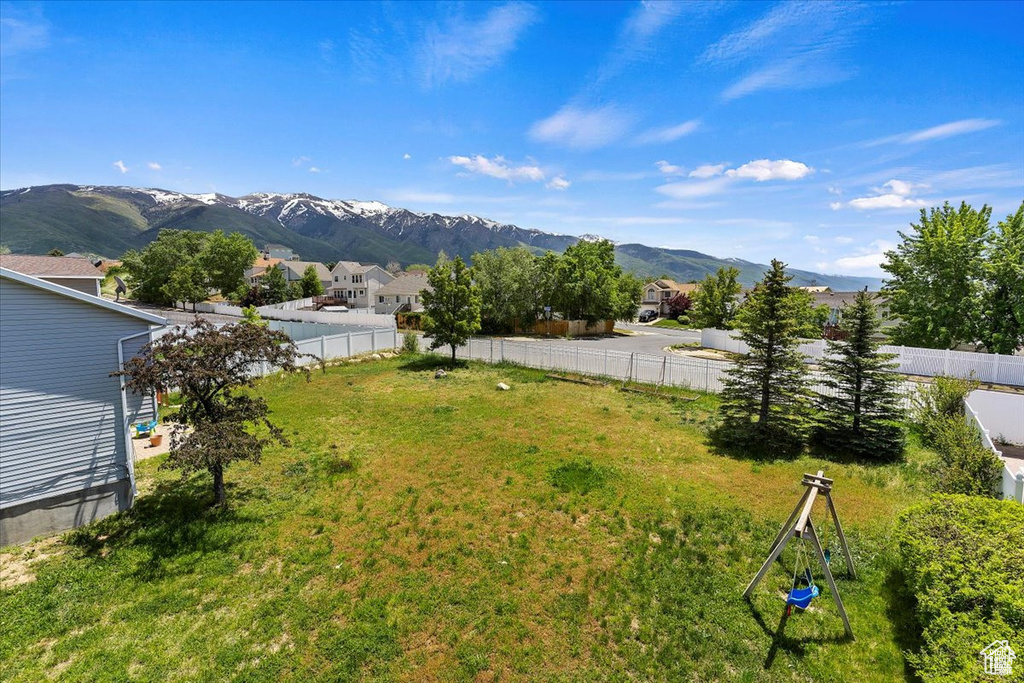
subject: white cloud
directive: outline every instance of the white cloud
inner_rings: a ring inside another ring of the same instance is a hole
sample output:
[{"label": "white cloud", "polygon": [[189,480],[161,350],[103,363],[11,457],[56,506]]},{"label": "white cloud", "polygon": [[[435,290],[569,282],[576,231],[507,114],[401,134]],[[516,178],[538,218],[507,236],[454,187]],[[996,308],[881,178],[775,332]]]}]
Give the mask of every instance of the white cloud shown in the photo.
[{"label": "white cloud", "polygon": [[435,24],[427,27],[419,51],[418,59],[421,84],[427,88],[441,86],[448,82],[466,82],[497,65],[514,49],[522,33],[538,19],[538,12],[532,5],[517,2],[491,8],[483,18],[475,21],[459,16],[451,19],[442,27]]},{"label": "white cloud", "polygon": [[15,5],[11,3],[4,2],[0,16],[0,57],[11,57],[22,53],[45,48],[50,44],[50,25],[43,15],[41,6],[24,4]]},{"label": "white cloud", "polygon": [[658,187],[655,191],[675,199],[691,199],[719,194],[726,191],[731,183],[728,178],[715,178],[698,182],[685,182],[669,183]]},{"label": "white cloud", "polygon": [[554,178],[544,186],[547,188],[559,191],[563,191],[567,189],[571,186],[571,182],[560,176]]},{"label": "white cloud", "polygon": [[908,143],[921,142],[945,138],[983,130],[999,125],[1001,121],[997,120],[976,118],[957,121],[935,126],[909,135],[903,142]]},{"label": "white cloud", "polygon": [[403,160],[409,160],[412,158],[410,154],[406,153],[402,156]]},{"label": "white cloud", "polygon": [[689,177],[698,178],[707,178],[716,176],[722,174],[727,164],[717,164],[715,165],[702,165],[689,173]]},{"label": "white cloud", "polygon": [[813,169],[802,163],[790,160],[774,160],[762,159],[749,162],[737,168],[726,171],[725,175],[731,178],[751,178],[759,182],[771,180],[796,180],[813,173]]},{"label": "white cloud", "polygon": [[529,134],[532,139],[577,149],[588,150],[604,146],[621,138],[630,128],[633,118],[612,104],[592,109],[585,109],[572,105],[566,105],[550,117],[537,122],[531,127]]},{"label": "white cloud", "polygon": [[292,160],[292,167],[298,167],[302,166],[311,161],[310,157],[304,156],[299,156]]},{"label": "white cloud", "polygon": [[157,162],[150,161],[152,162],[147,162],[147,167],[151,170],[158,171],[162,170],[162,165]]},{"label": "white cloud", "polygon": [[308,170],[308,172],[313,173],[321,173],[322,169],[316,166],[310,166]]},{"label": "white cloud", "polygon": [[836,211],[840,210],[843,206],[842,202],[831,202],[829,205],[831,210]]},{"label": "white cloud", "polygon": [[452,156],[448,158],[452,164],[464,168],[469,172],[509,181],[522,180],[538,182],[546,179],[543,171],[535,165],[510,166],[505,158],[499,155],[489,159],[481,155],[475,155],[471,157],[463,156]]},{"label": "white cloud", "polygon": [[809,2],[786,2],[773,5],[765,15],[742,28],[726,35],[706,49],[699,61],[704,64],[727,65],[749,63],[750,72],[723,92],[722,99],[731,100],[764,90],[795,89],[818,87],[849,78],[853,70],[840,65],[842,54],[853,44],[856,33],[866,22],[867,11],[863,5],[855,3]]},{"label": "white cloud", "polygon": [[[859,210],[879,210],[917,208],[927,205],[924,200],[911,198],[912,191],[920,186],[904,181],[893,179],[885,183],[881,187],[871,188],[876,194],[871,196],[856,198],[849,201],[847,206]],[[835,203],[831,206],[834,210],[842,206],[837,207]]]},{"label": "white cloud", "polygon": [[908,144],[933,141],[950,137],[967,134],[984,130],[1000,125],[1003,121],[996,119],[973,118],[955,121],[916,131],[910,131],[873,140],[863,143],[865,147],[870,147],[893,143]]},{"label": "white cloud", "polygon": [[700,126],[700,121],[695,119],[673,126],[648,130],[638,136],[637,142],[641,144],[660,143],[672,142],[692,133],[696,131]]},{"label": "white cloud", "polygon": [[885,240],[877,240],[872,242],[865,248],[858,249],[855,254],[837,259],[834,263],[834,267],[838,272],[843,273],[870,275],[882,275],[880,266],[885,260],[885,253],[895,248],[894,244]]},{"label": "white cloud", "polygon": [[118,160],[112,164],[115,168],[119,170],[121,174],[128,173],[129,169],[122,160]]},{"label": "white cloud", "polygon": [[660,160],[654,163],[660,172],[666,175],[682,175],[685,170],[683,167],[671,164],[665,160]]}]

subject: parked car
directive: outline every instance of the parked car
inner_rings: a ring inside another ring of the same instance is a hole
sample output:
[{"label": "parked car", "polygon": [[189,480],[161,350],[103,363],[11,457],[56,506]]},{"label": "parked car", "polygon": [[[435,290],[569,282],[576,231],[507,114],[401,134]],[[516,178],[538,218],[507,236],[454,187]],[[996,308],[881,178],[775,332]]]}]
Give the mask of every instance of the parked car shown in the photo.
[{"label": "parked car", "polygon": [[657,319],[658,317],[657,311],[653,310],[645,310],[640,312],[638,320],[643,323],[646,322],[651,322]]}]

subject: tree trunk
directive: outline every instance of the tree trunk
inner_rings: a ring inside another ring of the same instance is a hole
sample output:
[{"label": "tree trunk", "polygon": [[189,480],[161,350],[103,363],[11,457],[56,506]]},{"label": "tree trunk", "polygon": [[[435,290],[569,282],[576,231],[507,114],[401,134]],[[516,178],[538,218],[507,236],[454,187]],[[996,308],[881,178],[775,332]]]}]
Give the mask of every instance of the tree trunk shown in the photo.
[{"label": "tree trunk", "polygon": [[209,470],[213,476],[214,480],[214,487],[215,505],[222,507],[226,507],[226,494],[224,482],[223,467],[222,463],[218,463],[209,467]]},{"label": "tree trunk", "polygon": [[454,369],[456,365],[456,345],[451,343],[451,368]]}]

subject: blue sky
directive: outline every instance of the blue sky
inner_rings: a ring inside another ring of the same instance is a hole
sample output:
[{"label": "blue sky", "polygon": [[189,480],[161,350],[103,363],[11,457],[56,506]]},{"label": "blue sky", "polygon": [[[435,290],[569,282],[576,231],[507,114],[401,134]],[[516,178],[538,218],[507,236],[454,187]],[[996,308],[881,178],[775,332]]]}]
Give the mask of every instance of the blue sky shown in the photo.
[{"label": "blue sky", "polygon": [[306,192],[329,198],[375,200],[420,211],[476,214],[526,227],[701,251],[763,262],[776,256],[799,268],[877,276],[880,257],[924,208],[948,201],[992,205],[998,218],[1017,209],[1024,193],[1024,3],[755,3],[292,3],[3,3],[0,41],[0,184],[4,189],[57,182],[155,187],[195,193]]}]

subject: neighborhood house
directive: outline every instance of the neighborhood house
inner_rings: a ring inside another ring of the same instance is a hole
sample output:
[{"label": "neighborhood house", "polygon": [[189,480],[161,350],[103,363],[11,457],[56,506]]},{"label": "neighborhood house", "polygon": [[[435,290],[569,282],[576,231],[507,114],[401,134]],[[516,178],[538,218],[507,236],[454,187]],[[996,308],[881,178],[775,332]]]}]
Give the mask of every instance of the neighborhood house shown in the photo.
[{"label": "neighborhood house", "polygon": [[305,271],[310,265],[314,266],[316,272],[325,292],[331,287],[331,274],[324,264],[317,262],[310,262],[293,260],[291,261],[280,261],[275,266],[282,270],[285,276],[285,280],[289,283],[302,281],[301,280]]},{"label": "neighborhood house", "polygon": [[381,288],[377,293],[377,299],[374,305],[375,312],[379,314],[392,314],[401,312],[405,313],[423,310],[422,300],[420,294],[425,289],[429,288],[427,276],[419,274],[401,274],[392,281]]},{"label": "neighborhood house", "polygon": [[131,506],[134,496],[134,466],[129,425],[156,417],[155,397],[122,392],[120,379],[109,375],[150,340],[154,327],[166,324],[165,319],[59,284],[11,270],[0,266],[0,346],[4,350],[0,371],[0,546],[24,542],[36,536],[77,527]]},{"label": "neighborhood house", "polygon": [[660,316],[664,317],[670,315],[669,301],[674,297],[680,294],[692,295],[700,286],[692,283],[681,284],[669,279],[659,279],[644,285],[640,311],[653,310]]},{"label": "neighborhood house", "polygon": [[87,258],[6,254],[0,256],[0,267],[61,285],[77,291],[95,296],[100,296],[101,283],[105,275]]},{"label": "neighborhood house", "polygon": [[394,276],[376,264],[362,264],[350,261],[339,261],[331,272],[332,281],[327,291],[332,297],[345,300],[350,307],[363,308],[370,308],[377,299],[379,290],[386,285],[394,280]]}]

